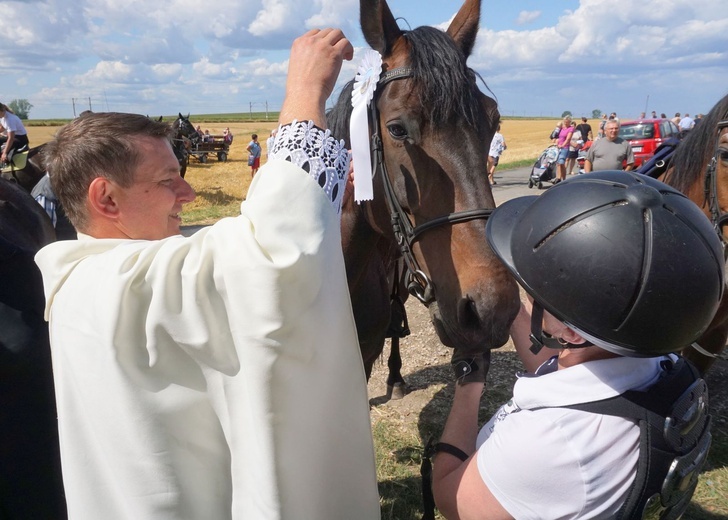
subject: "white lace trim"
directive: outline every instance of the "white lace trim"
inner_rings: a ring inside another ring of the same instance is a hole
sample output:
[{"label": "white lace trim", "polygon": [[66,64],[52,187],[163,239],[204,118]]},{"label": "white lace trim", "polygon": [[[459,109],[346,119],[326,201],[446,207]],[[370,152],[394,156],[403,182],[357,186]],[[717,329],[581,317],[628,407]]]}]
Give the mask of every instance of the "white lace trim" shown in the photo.
[{"label": "white lace trim", "polygon": [[306,171],[322,188],[338,214],[340,214],[342,198],[344,193],[348,172],[350,157],[343,140],[336,140],[331,134],[330,130],[323,130],[315,126],[312,121],[300,121],[294,120],[292,123],[278,127],[272,149],[269,153],[270,158],[287,160]]}]

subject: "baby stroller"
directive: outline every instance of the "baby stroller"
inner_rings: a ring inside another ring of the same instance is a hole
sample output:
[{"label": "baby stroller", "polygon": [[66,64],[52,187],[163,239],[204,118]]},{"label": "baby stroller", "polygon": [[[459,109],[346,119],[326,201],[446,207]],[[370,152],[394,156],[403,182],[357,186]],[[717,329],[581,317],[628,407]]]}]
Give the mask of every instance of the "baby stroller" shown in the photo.
[{"label": "baby stroller", "polygon": [[579,175],[585,173],[584,169],[587,153],[589,149],[593,143],[592,141],[587,141],[579,151],[577,158],[577,166]]},{"label": "baby stroller", "polygon": [[556,176],[555,174],[556,162],[558,158],[559,150],[556,145],[551,145],[543,152],[535,163],[531,171],[528,184],[529,189],[537,185],[538,189],[543,189],[543,182],[553,182]]}]

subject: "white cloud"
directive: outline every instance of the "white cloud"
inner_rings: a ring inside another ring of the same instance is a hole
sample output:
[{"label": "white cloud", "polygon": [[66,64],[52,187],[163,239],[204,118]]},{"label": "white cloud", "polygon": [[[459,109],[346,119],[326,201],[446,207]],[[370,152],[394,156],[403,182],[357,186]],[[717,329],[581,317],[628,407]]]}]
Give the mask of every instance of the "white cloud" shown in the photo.
[{"label": "white cloud", "polygon": [[516,25],[525,25],[534,21],[541,17],[542,12],[537,10],[535,11],[520,11],[520,12],[516,20]]},{"label": "white cloud", "polygon": [[[343,26],[345,33],[360,39],[358,4],[355,0],[167,0],[158,3],[145,0],[42,0],[5,2],[0,20],[0,96],[28,98],[40,112],[42,103],[67,105],[70,98],[108,95],[109,105],[133,107],[137,96],[145,109],[151,103],[192,106],[244,105],[251,102],[282,101],[288,62],[288,49],[293,38],[312,27]],[[598,102],[606,111],[608,103],[631,103],[631,97],[643,104],[646,91],[652,92],[652,99],[695,99],[703,105],[688,111],[699,112],[726,92],[726,63],[728,56],[728,15],[724,0],[588,0],[551,4],[548,11],[511,11],[507,20],[494,12],[482,17],[483,24],[469,63],[480,72],[504,105],[553,105],[559,114],[564,109],[578,110],[561,104],[584,103],[590,112]],[[426,4],[415,0],[390,0],[393,13],[406,19],[419,6],[422,10]],[[343,67],[339,86],[354,75],[358,58]],[[439,11],[433,25],[450,15],[448,11]],[[667,111],[686,111],[688,107],[663,107]],[[554,14],[561,4],[574,8]]]}]

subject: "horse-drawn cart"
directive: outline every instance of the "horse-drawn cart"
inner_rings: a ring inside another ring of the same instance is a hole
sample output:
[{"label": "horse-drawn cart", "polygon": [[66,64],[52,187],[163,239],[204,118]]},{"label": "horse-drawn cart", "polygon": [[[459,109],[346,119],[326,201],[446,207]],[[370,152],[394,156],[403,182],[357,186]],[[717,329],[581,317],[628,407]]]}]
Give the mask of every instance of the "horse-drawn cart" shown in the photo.
[{"label": "horse-drawn cart", "polygon": [[200,140],[197,144],[192,146],[189,152],[189,156],[194,156],[202,163],[206,163],[208,159],[208,155],[213,154],[217,156],[218,161],[226,162],[229,154],[230,142],[225,140],[224,136],[212,136],[212,141],[206,141]]}]

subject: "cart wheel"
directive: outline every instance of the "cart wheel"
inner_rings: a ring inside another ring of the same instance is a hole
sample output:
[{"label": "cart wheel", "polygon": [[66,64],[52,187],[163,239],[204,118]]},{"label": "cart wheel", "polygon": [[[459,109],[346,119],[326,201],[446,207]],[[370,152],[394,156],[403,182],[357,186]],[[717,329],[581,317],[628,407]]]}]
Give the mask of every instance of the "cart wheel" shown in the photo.
[{"label": "cart wheel", "polygon": [[207,163],[207,154],[202,154],[200,157],[200,162],[204,164],[205,163]]},{"label": "cart wheel", "polygon": [[529,179],[528,186],[529,189],[532,189],[534,185],[533,180],[531,179]]},{"label": "cart wheel", "polygon": [[537,186],[539,190],[543,189],[543,185],[541,181],[539,181],[537,185]]},{"label": "cart wheel", "polygon": [[218,161],[225,162],[227,161],[227,153],[223,152],[218,152],[217,157],[218,157]]}]

